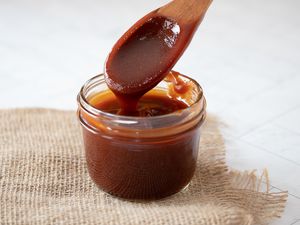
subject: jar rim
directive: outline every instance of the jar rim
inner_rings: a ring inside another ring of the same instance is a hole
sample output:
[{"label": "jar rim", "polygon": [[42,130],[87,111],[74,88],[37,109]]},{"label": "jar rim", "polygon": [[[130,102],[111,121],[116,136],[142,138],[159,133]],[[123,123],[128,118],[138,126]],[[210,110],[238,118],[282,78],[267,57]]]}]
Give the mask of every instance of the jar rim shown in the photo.
[{"label": "jar rim", "polygon": [[[86,91],[97,79],[101,79],[105,75],[103,73],[95,76],[86,81],[84,85],[81,88],[79,93],[77,97],[78,104],[87,112],[92,114],[95,116],[100,116],[112,119],[123,120],[121,121],[140,120],[146,119],[149,120],[159,120],[170,117],[170,116],[178,114],[178,112],[183,112],[191,110],[198,103],[202,100],[204,99],[203,90],[199,83],[195,80],[194,79],[182,74],[179,75],[192,82],[195,86],[197,90],[200,94],[199,94],[194,102],[186,108],[184,109],[174,111],[174,112],[163,115],[161,115],[150,117],[149,117],[127,116],[114,114],[106,112],[105,112],[94,107],[90,104],[85,96]],[[205,110],[206,103],[205,101],[204,109]]]}]

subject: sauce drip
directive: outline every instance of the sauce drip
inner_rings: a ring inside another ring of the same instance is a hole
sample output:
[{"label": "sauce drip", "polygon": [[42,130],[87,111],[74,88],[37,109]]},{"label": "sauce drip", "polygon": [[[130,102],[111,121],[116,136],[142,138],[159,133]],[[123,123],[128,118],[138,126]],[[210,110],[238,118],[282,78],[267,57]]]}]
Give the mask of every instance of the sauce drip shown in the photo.
[{"label": "sauce drip", "polygon": [[180,110],[187,108],[189,106],[184,102],[167,96],[165,91],[157,90],[153,90],[143,96],[139,101],[136,108],[135,112],[131,114],[128,114],[122,110],[119,102],[115,96],[111,91],[104,92],[94,95],[89,101],[92,106],[102,111],[113,114],[132,116],[145,117],[159,116],[164,115]]},{"label": "sauce drip", "polygon": [[184,95],[188,93],[191,89],[192,88],[188,81],[187,83],[182,79],[180,77],[181,74],[180,73],[175,71],[171,71],[166,77],[165,79],[166,81],[171,83],[171,85],[169,87],[169,91],[171,91],[177,94],[178,95]]}]

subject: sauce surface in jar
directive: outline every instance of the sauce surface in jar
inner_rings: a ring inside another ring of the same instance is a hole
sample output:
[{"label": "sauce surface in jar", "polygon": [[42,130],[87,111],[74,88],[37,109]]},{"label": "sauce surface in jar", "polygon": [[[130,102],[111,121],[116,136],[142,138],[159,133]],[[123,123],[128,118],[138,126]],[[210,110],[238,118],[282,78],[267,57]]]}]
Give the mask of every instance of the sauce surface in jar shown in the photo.
[{"label": "sauce surface in jar", "polygon": [[121,115],[126,115],[142,117],[149,117],[165,115],[173,112],[187,108],[189,106],[185,102],[171,97],[167,95],[165,91],[153,90],[143,96],[139,101],[135,111],[130,114],[123,114],[125,113],[122,109],[118,100],[112,92],[110,91],[93,96],[89,101],[92,106],[104,112]]}]

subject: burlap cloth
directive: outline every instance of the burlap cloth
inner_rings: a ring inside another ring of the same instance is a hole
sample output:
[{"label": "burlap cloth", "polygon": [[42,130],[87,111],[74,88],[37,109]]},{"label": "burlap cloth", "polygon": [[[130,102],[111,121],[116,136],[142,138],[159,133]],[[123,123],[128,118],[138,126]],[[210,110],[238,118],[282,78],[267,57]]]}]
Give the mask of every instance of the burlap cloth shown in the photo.
[{"label": "burlap cloth", "polygon": [[98,189],[88,176],[85,160],[80,129],[75,112],[71,112],[41,109],[20,109],[16,110],[0,110],[0,200],[1,204],[0,213],[0,224],[101,224],[105,225],[116,224],[124,225],[135,224],[151,224],[160,225],[164,224],[179,225],[189,224],[206,225],[235,225],[266,224],[282,214],[287,196],[287,192],[275,193],[260,190],[262,179],[258,177],[254,173],[246,172],[229,171],[225,163],[224,143],[215,119],[208,117],[203,129],[198,165],[195,175],[188,189],[168,198],[159,201],[147,202],[134,202],[124,201],[113,197]]}]

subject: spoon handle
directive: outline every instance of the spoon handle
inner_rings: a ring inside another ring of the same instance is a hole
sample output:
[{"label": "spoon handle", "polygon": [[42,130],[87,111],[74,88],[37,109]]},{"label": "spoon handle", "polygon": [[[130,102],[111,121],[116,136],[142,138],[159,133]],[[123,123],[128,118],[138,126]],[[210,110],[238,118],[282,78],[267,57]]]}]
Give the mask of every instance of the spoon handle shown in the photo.
[{"label": "spoon handle", "polygon": [[206,12],[212,1],[213,0],[174,0],[162,7],[157,11],[157,13],[163,16],[174,19],[180,23],[196,23],[200,21],[203,17]]}]

